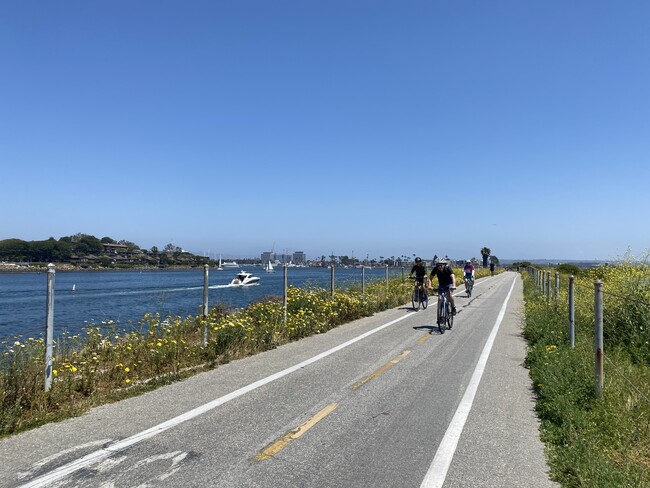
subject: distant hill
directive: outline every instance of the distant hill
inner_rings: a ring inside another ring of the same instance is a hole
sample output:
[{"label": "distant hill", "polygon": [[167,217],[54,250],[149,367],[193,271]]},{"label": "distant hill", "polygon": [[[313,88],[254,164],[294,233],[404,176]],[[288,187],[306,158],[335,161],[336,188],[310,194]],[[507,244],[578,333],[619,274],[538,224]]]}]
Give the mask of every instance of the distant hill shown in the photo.
[{"label": "distant hill", "polygon": [[169,243],[161,250],[154,246],[150,250],[142,249],[132,242],[123,240],[117,241],[109,237],[98,238],[94,236],[83,234],[63,237],[57,240],[52,237],[43,241],[26,241],[19,239],[10,239],[0,240],[0,264],[7,265],[11,263],[18,263],[22,265],[37,266],[49,263],[63,264],[77,268],[133,268],[151,267],[155,268],[176,267],[192,267],[215,263],[206,257],[195,255]]}]

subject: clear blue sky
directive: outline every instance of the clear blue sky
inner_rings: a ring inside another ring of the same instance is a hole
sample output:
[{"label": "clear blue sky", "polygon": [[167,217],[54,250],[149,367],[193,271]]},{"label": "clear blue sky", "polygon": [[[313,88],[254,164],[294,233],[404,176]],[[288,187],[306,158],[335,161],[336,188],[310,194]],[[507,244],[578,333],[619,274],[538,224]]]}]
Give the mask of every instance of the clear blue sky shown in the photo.
[{"label": "clear blue sky", "polygon": [[0,9],[0,239],[40,240],[80,233],[130,240],[146,248],[172,243],[192,252],[254,257],[269,249],[307,252],[308,258],[326,254],[363,256],[444,255],[461,258],[478,257],[485,245],[500,259],[613,259],[629,250],[638,257],[650,248],[650,1],[297,1],[199,1],[131,0],[38,2],[1,0]]}]

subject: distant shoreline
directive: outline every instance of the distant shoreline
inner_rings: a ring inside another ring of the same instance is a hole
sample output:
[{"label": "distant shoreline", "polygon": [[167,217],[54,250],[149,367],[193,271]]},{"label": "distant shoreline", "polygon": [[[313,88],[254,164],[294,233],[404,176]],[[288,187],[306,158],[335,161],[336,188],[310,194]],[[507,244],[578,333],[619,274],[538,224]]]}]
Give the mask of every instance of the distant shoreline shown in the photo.
[{"label": "distant shoreline", "polygon": [[[149,266],[137,266],[125,268],[83,268],[70,265],[63,263],[55,264],[55,272],[108,272],[131,271],[181,271],[195,269],[202,269],[202,266],[170,266],[165,268]],[[49,271],[47,266],[12,266],[0,264],[0,273],[12,274],[29,273],[41,273]],[[208,269],[217,269],[213,267]]]}]

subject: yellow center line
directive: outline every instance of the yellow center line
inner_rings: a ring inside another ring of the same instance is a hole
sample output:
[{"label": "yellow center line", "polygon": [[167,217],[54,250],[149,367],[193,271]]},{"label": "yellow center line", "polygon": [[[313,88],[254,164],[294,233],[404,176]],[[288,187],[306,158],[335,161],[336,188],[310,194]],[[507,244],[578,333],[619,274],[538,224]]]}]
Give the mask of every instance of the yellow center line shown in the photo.
[{"label": "yellow center line", "polygon": [[352,390],[356,390],[371,380],[376,378],[384,373],[411,353],[411,350],[405,350],[399,355],[381,367],[373,373],[354,384],[351,388]]},{"label": "yellow center line", "polygon": [[259,461],[266,460],[276,455],[286,447],[294,440],[299,438],[337,408],[338,403],[332,403],[324,408],[308,420],[293,430],[283,436],[278,440],[272,443],[260,452],[255,458]]},{"label": "yellow center line", "polygon": [[417,342],[420,343],[422,343],[429,339],[431,336],[431,335],[428,331],[427,333],[420,338],[419,338]]}]

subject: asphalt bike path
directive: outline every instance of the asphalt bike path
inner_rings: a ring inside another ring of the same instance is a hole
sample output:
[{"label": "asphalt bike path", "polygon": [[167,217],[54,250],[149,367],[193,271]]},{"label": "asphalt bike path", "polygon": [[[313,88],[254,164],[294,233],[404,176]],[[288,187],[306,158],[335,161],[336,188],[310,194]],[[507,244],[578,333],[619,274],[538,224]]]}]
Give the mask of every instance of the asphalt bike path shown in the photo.
[{"label": "asphalt bike path", "polygon": [[[522,366],[526,347],[521,337],[522,281],[512,272],[477,281],[472,298],[456,297],[458,312],[453,329],[440,336],[435,323],[435,296],[426,311],[412,312],[410,305],[389,310],[306,339],[230,364],[132,399],[100,407],[81,417],[50,425],[0,441],[0,486],[493,486],[554,486],[548,480],[527,371]],[[471,403],[467,403],[468,392],[474,384]],[[476,369],[483,364],[478,383]],[[492,341],[491,350],[486,354],[486,344]]]}]

